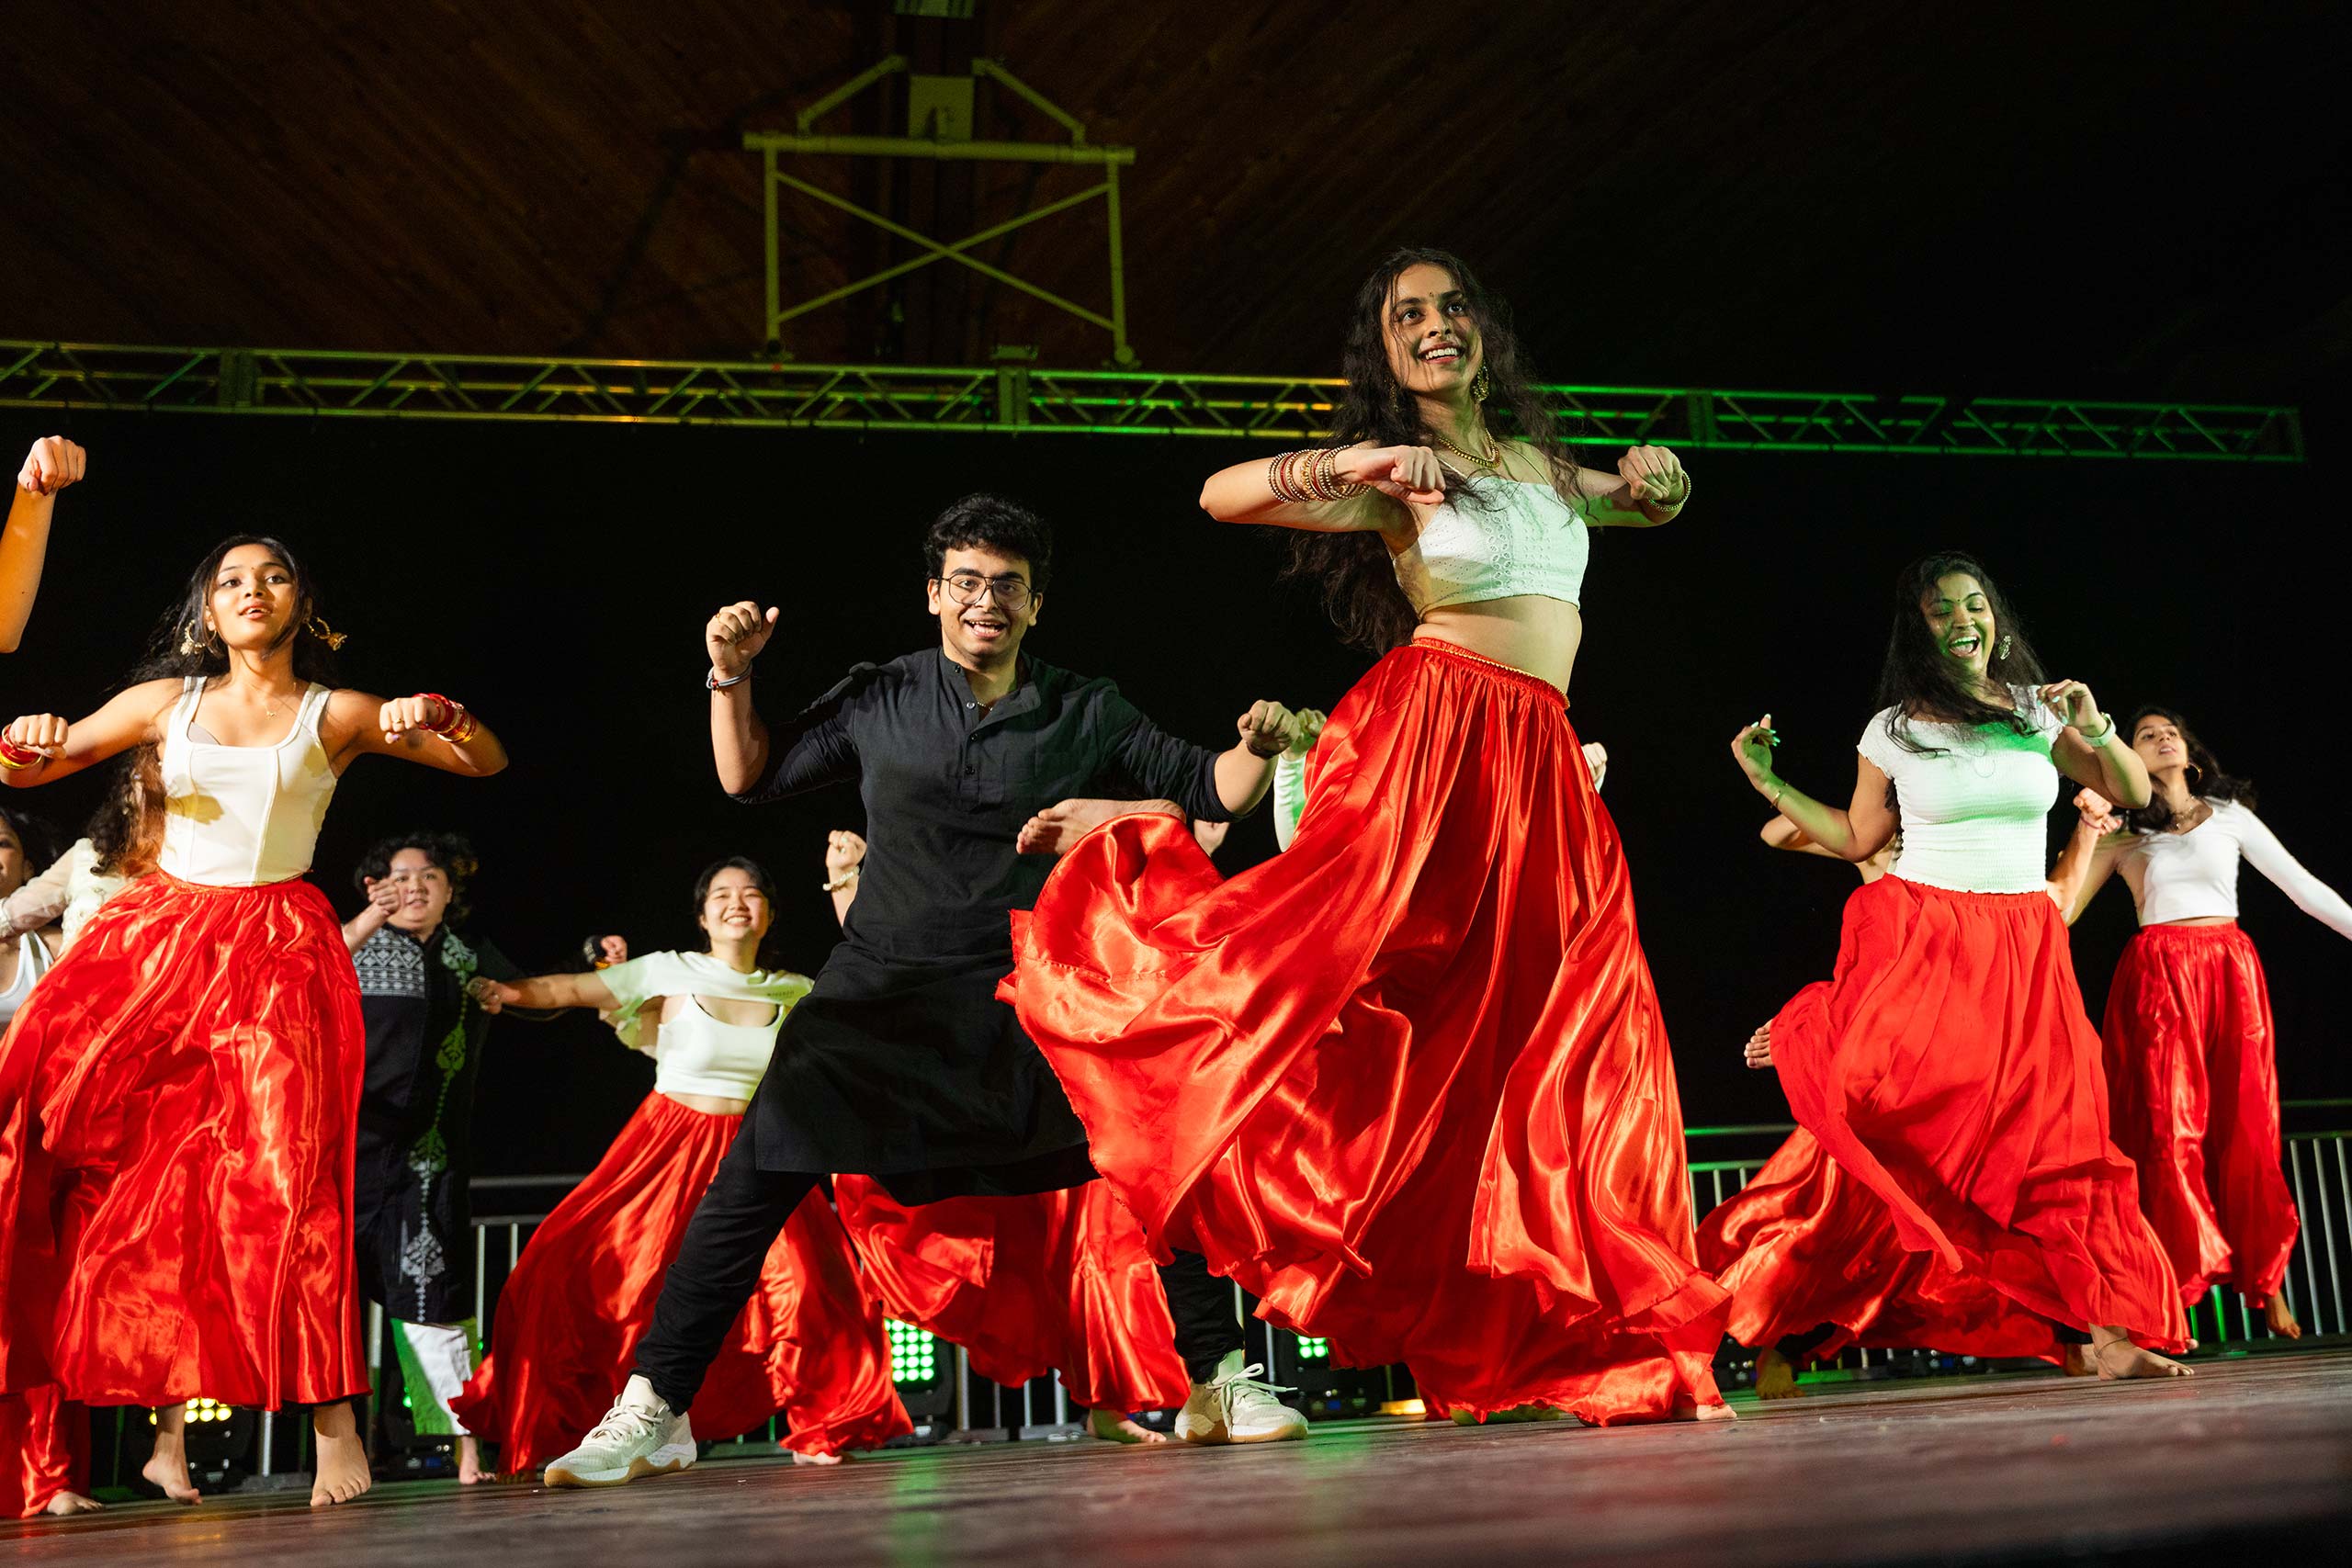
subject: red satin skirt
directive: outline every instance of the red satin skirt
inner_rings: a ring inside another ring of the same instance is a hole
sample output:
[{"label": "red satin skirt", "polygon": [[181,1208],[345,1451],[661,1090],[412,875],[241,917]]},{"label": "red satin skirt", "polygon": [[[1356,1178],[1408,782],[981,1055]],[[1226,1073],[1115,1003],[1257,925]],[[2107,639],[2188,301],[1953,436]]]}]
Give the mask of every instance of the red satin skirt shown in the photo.
[{"label": "red satin skirt", "polygon": [[[654,1091],[642,1102],[595,1169],[557,1206],[533,1235],[495,1303],[488,1354],[452,1409],[479,1439],[499,1445],[498,1467],[506,1473],[534,1471],[573,1448],[600,1419],[630,1376],[636,1343],[650,1327],[662,1284],[695,1210],[734,1137],[742,1117],[695,1111]],[[865,1295],[846,1235],[819,1190],[798,1206],[769,1250],[760,1282],[711,1367],[691,1410],[699,1437],[718,1439],[749,1431],[781,1411],[790,1423],[785,1448],[815,1455],[876,1447],[912,1429],[893,1386],[881,1313]]]},{"label": "red satin skirt", "polygon": [[965,1348],[975,1369],[1000,1385],[1013,1387],[1057,1371],[1076,1404],[1122,1413],[1182,1405],[1190,1391],[1185,1368],[1174,1350],[1170,1312],[1142,1229],[1102,1182],[1028,1196],[955,1198],[912,1207],[898,1204],[872,1178],[844,1175],[834,1178],[835,1201],[866,1268],[866,1281],[890,1315]]},{"label": "red satin skirt", "polygon": [[2050,1321],[2031,1314],[1980,1277],[1946,1266],[1937,1253],[1904,1247],[1886,1201],[1837,1167],[1812,1134],[1801,1129],[1790,1137],[1739,1193],[1713,1209],[1698,1226],[1699,1257],[1733,1295],[1727,1331],[1741,1344],[1763,1348],[1827,1325],[1830,1335],[1809,1345],[1807,1357],[1828,1359],[1850,1345],[1934,1349],[1983,1357],[2036,1357],[2058,1363],[2065,1355]]},{"label": "red satin skirt", "polygon": [[89,1483],[89,1418],[84,1406],[63,1399],[55,1385],[46,1385],[0,1396],[0,1517],[31,1518],[44,1515],[50,1502],[63,1492],[87,1493]]},{"label": "red satin skirt", "polygon": [[1435,1408],[1483,1413],[1540,1402],[1600,1423],[1689,1416],[1722,1403],[1710,1371],[1726,1296],[1695,1261],[1682,1130],[1668,1043],[1635,928],[1627,867],[1557,690],[1526,674],[1437,643],[1391,651],[1340,704],[1309,761],[1308,803],[1291,850],[1223,881],[1178,819],[1144,814],[1114,819],[1063,857],[1030,915],[1014,914],[1015,972],[1006,987],[1088,1128],[1091,1157],[1159,1248],[1189,1247],[1261,1298],[1262,1317],[1330,1340],[1337,1357],[1360,1365],[1404,1360]]},{"label": "red satin skirt", "polygon": [[101,908],[18,1013],[0,1050],[0,1326],[8,1391],[57,1382],[66,1397],[91,1404],[160,1404],[199,1396],[257,1408],[335,1401],[367,1391],[352,1236],[353,1135],[364,1071],[364,1035],[356,976],[329,902],[314,886],[297,880],[251,889],[195,886],[158,874],[134,884]]},{"label": "red satin skirt", "polygon": [[2253,942],[2237,925],[2204,926],[2161,925],[2143,929],[2126,947],[2110,987],[2103,1032],[2115,1141],[2138,1167],[2140,1201],[2172,1264],[2185,1302],[2193,1303],[2218,1282],[2231,1282],[2257,1306],[2279,1290],[2299,1233],[2299,1220],[2281,1169],[2281,1131],[2274,1029],[2264,972]]},{"label": "red satin skirt", "polygon": [[[2073,970],[2066,928],[2054,904],[2041,892],[1991,895],[1942,891],[1886,875],[1849,897],[1834,978],[1803,989],[1772,1021],[1772,1053],[1793,1114],[1843,1174],[1885,1203],[1897,1245],[1989,1285],[2028,1312],[2078,1328],[2116,1324],[2152,1348],[2185,1348],[2187,1328],[2171,1268],[2140,1209],[2133,1167],[2110,1140],[2105,1076]],[[1790,1287],[1785,1270],[1760,1269],[1736,1311],[1762,1321],[1782,1317],[1767,1292]]]}]

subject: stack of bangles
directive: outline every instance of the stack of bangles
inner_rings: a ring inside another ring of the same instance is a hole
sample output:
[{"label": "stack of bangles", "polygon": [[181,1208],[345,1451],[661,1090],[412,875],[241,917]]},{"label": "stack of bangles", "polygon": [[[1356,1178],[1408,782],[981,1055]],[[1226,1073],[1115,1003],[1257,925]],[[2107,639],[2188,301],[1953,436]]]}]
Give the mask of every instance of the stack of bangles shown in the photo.
[{"label": "stack of bangles", "polygon": [[1276,499],[1294,503],[1342,501],[1363,493],[1369,486],[1361,482],[1341,481],[1336,474],[1338,449],[1307,449],[1280,454],[1269,461],[1266,481]]},{"label": "stack of bangles", "polygon": [[21,745],[4,732],[0,732],[0,767],[11,771],[20,771],[35,766],[47,760],[45,754],[34,749]]},{"label": "stack of bangles", "polygon": [[436,693],[419,694],[438,704],[443,711],[441,722],[424,727],[453,746],[462,746],[471,739],[480,728],[479,722],[463,705]]}]

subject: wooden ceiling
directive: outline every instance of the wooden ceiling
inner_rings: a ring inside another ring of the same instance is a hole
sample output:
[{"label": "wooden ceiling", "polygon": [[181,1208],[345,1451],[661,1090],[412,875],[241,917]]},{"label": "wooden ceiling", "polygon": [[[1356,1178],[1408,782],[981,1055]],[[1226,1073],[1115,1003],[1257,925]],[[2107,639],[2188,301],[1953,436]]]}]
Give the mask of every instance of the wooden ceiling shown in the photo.
[{"label": "wooden ceiling", "polygon": [[[744,355],[761,338],[761,190],[744,129],[789,129],[793,111],[894,49],[948,72],[986,52],[1138,158],[1125,184],[1128,297],[1136,347],[1151,368],[1300,373],[1333,368],[1344,299],[1377,254],[1397,242],[1449,244],[1514,298],[1546,374],[1585,381],[2211,397],[2306,395],[2340,376],[2352,343],[2338,6],[2095,6],[1641,0],[1504,4],[980,0],[968,25],[898,19],[885,1],[207,0],[14,0],[10,84],[1,95],[0,335],[139,342],[661,356]],[[938,266],[800,324],[801,357],[970,362],[1000,344],[1037,344],[1048,364],[1097,364],[1107,340],[1000,285]],[[815,181],[952,237],[1079,186],[1079,171],[864,164],[810,164]],[[989,259],[1094,306],[1107,299],[1097,208],[1011,235]],[[788,199],[787,293],[806,296],[899,255],[816,204]],[[1050,124],[984,85],[982,131],[1050,139]],[[827,120],[831,130],[902,130],[897,86]]]}]

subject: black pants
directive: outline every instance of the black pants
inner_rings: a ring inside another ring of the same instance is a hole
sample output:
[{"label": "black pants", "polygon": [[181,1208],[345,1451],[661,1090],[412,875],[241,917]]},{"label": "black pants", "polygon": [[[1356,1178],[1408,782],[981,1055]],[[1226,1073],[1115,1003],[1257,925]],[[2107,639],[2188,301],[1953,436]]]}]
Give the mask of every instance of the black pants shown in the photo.
[{"label": "black pants", "polygon": [[[729,1328],[755,1289],[769,1249],[789,1217],[820,1180],[815,1175],[758,1169],[753,1119],[747,1117],[691,1220],[679,1252],[666,1275],[650,1329],[635,1349],[635,1368],[675,1412],[686,1412]],[[1232,1285],[1213,1277],[1200,1255],[1181,1252],[1159,1270],[1170,1306],[1176,1348],[1194,1381],[1206,1381],[1222,1357],[1244,1346]]]}]

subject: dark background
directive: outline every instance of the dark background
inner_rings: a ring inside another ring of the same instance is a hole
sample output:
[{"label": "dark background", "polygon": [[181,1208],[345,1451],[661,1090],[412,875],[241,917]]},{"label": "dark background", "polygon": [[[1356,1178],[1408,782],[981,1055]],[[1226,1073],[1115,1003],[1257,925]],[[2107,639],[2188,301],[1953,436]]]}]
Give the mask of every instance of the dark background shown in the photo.
[{"label": "dark background", "polygon": [[[1775,1087],[1736,1066],[1747,1029],[1830,963],[1849,870],[1767,851],[1725,743],[1740,722],[1773,711],[1792,780],[1837,798],[1868,715],[1895,569],[1930,547],[1973,548],[2003,577],[2055,674],[2088,680],[2108,707],[2173,703],[2263,792],[2263,816],[2319,875],[2352,886],[2340,807],[2341,537],[2352,297],[2343,8],[1609,1],[1566,6],[980,0],[970,23],[914,22],[876,3],[232,0],[203,6],[19,0],[9,26],[28,44],[0,103],[0,338],[731,358],[759,336],[758,165],[739,144],[895,48],[933,71],[991,54],[1138,158],[1125,190],[1134,342],[1153,369],[1331,374],[1347,292],[1390,244],[1451,245],[1513,299],[1542,371],[1574,382],[2300,402],[2312,456],[2307,467],[1687,453],[1697,498],[1674,526],[1597,538],[1573,716],[1613,758],[1609,785],[1693,1122],[1779,1119]],[[641,947],[691,942],[690,880],[709,858],[746,851],[771,863],[786,891],[775,951],[813,969],[833,938],[820,863],[825,829],[858,824],[848,791],[748,812],[719,796],[707,761],[698,627],[718,602],[755,595],[787,612],[757,680],[771,716],[815,694],[849,665],[932,643],[915,541],[948,499],[989,487],[1031,501],[1062,531],[1057,579],[1032,648],[1052,661],[1111,676],[1168,728],[1220,745],[1253,697],[1329,706],[1362,670],[1304,592],[1274,582],[1278,540],[1203,519],[1193,500],[1206,471],[1260,448],[1171,439],[931,436],[0,412],[0,450],[61,427],[91,447],[94,479],[62,500],[49,574],[24,652],[0,664],[0,709],[85,711],[107,692],[210,540],[256,523],[284,529],[320,571],[352,683],[390,694],[435,688],[476,704],[516,760],[485,784],[369,760],[345,777],[316,873],[349,910],[351,863],[378,834],[422,824],[465,829],[484,852],[475,926],[528,965],[567,964],[588,931],[621,930]],[[650,1081],[650,1068],[582,1021],[498,1030],[481,1092],[485,1171],[584,1169]],[[971,364],[1001,342],[1036,345],[1048,367],[1098,364],[1106,344],[1005,289],[933,267],[805,324],[802,357]],[[2273,976],[2289,1096],[2352,1093],[2335,996],[2345,947],[2249,873],[2243,903]],[[1066,192],[1071,175],[865,164],[811,166],[809,176],[899,220],[952,236]],[[804,295],[898,258],[891,242],[787,203],[787,287]],[[1057,219],[993,246],[989,259],[1099,306],[1100,231]],[[2119,885],[2077,929],[2076,955],[2094,1014],[2132,917]],[[981,135],[1054,136],[1030,111],[983,87]],[[896,86],[845,108],[829,129],[899,130]],[[95,791],[76,782],[23,801],[74,823]],[[1262,818],[1236,831],[1228,869],[1272,852]]]},{"label": "dark background", "polygon": [[[514,765],[481,784],[369,758],[345,775],[315,873],[350,911],[349,869],[373,836],[418,825],[462,828],[483,852],[474,926],[528,966],[571,966],[582,935],[619,930],[640,949],[693,942],[690,881],[710,858],[747,852],[774,868],[784,892],[774,952],[813,970],[834,939],[820,863],[825,829],[862,824],[849,789],[753,809],[726,800],[709,770],[700,624],[719,602],[754,596],[786,610],[755,681],[771,716],[817,694],[850,664],[936,643],[922,601],[920,528],[947,499],[987,487],[1032,499],[1059,525],[1061,559],[1032,649],[1051,661],[1110,676],[1167,728],[1221,747],[1252,698],[1329,706],[1368,662],[1340,647],[1306,592],[1276,582],[1276,537],[1208,522],[1193,504],[1200,477],[1227,449],[1164,440],[849,438],[715,430],[535,428],[119,417],[73,422],[101,477],[62,497],[51,570],[25,653],[0,668],[6,707],[84,712],[100,698],[211,536],[255,522],[284,527],[308,551],[345,646],[345,679],[383,694],[438,689],[472,703],[509,745]],[[2339,807],[2341,743],[2322,683],[2343,618],[2334,562],[2285,543],[2318,508],[2324,469],[1694,454],[1695,502],[1673,526],[1597,536],[1572,717],[1612,754],[1605,797],[1628,843],[1639,911],[1693,1122],[1781,1119],[1773,1080],[1739,1068],[1739,1042],[1796,987],[1828,971],[1850,870],[1764,849],[1753,836],[1769,811],[1736,772],[1725,743],[1744,720],[1773,711],[1792,779],[1835,799],[1850,786],[1853,741],[1868,717],[1894,570],[1927,547],[1975,548],[2005,580],[2055,674],[2086,679],[2111,709],[2151,698],[2182,705],[2229,764],[2261,781],[2264,817],[2320,876],[2352,887]],[[481,1089],[484,1172],[585,1168],[650,1080],[586,1015],[550,1028],[500,1027]],[[2344,946],[2248,871],[2243,904],[2274,977],[2288,1095],[2352,1093],[2336,998]],[[2077,930],[2076,958],[2094,1016],[2132,915],[2119,880]],[[20,800],[69,822],[88,808],[96,786],[78,780]],[[1228,871],[1274,852],[1263,816],[1239,826],[1220,859]]]}]

